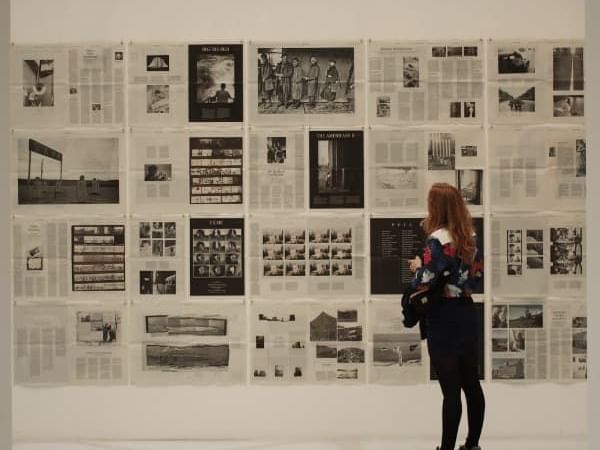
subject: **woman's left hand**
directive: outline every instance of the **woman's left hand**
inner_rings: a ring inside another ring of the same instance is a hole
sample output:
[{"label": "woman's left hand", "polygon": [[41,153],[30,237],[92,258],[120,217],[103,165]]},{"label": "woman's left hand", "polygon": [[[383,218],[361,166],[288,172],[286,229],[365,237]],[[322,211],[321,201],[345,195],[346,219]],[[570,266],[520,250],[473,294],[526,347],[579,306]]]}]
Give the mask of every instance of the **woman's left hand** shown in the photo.
[{"label": "woman's left hand", "polygon": [[409,270],[414,273],[422,266],[422,262],[421,257],[417,256],[413,259],[411,259],[407,260],[409,265]]}]

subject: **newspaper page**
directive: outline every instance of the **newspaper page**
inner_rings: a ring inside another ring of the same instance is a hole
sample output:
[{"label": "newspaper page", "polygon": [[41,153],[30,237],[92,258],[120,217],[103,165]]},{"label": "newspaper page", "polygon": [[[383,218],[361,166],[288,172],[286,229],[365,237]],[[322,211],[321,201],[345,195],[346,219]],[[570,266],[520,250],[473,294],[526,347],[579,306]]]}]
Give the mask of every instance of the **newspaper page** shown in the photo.
[{"label": "newspaper page", "polygon": [[13,121],[13,127],[26,127],[34,125],[38,127],[93,126],[120,125],[124,123],[125,57],[124,47],[120,44],[107,45],[13,46],[11,70],[11,86]]},{"label": "newspaper page", "polygon": [[573,210],[583,210],[585,206],[586,148],[585,132],[583,128],[566,128],[497,126],[489,129],[490,145],[491,206],[494,211],[527,210],[550,211]]},{"label": "newspaper page", "polygon": [[427,210],[426,200],[429,189],[435,182],[447,182],[458,188],[472,213],[482,214],[485,194],[483,189],[486,158],[484,130],[480,127],[456,127],[432,130],[402,129],[372,129],[369,134],[369,191],[371,208],[377,212],[404,210]]},{"label": "newspaper page", "polygon": [[297,42],[293,43],[277,42],[250,42],[249,47],[248,93],[250,121],[254,124],[319,124],[325,117],[329,125],[346,124],[362,124],[364,115],[364,54],[362,42]]},{"label": "newspaper page", "polygon": [[554,380],[586,380],[588,375],[587,370],[587,313],[585,299],[571,299],[564,301],[547,301],[549,328],[549,364],[550,370],[549,377]]},{"label": "newspaper page", "polygon": [[221,217],[190,218],[190,256],[190,296],[243,296],[245,283],[244,218]]},{"label": "newspaper page", "polygon": [[491,325],[492,375],[492,380],[540,380],[548,378],[547,368],[548,360],[548,321],[547,306],[543,300],[537,299],[511,301],[510,302],[494,301],[492,306]]},{"label": "newspaper page", "polygon": [[14,384],[64,384],[68,383],[67,350],[67,310],[65,306],[29,306],[15,305],[13,314],[14,324]]},{"label": "newspaper page", "polygon": [[218,43],[216,44],[189,44],[188,49],[188,122],[243,122],[244,118],[244,52],[242,43]]},{"label": "newspaper page", "polygon": [[408,329],[404,327],[401,303],[397,300],[389,300],[371,299],[369,304],[368,313],[369,346],[370,352],[368,382],[375,384],[401,384],[426,383],[428,375],[427,365],[427,358],[424,358],[425,350],[425,341],[421,340],[419,326]]},{"label": "newspaper page", "polygon": [[372,124],[383,124],[387,125],[410,122],[452,122],[468,124],[483,123],[484,74],[483,51],[483,41],[416,42],[374,41],[369,43],[368,61],[369,65],[369,119]]},{"label": "newspaper page", "polygon": [[366,376],[365,353],[366,349],[365,310],[363,303],[343,303],[329,300],[325,302],[309,305],[309,337],[311,352],[313,352],[311,376],[312,382],[317,383],[359,384],[366,383]]},{"label": "newspaper page", "polygon": [[13,222],[12,244],[13,248],[12,260],[13,280],[13,296],[17,301],[26,300],[65,299],[69,293],[69,225],[66,220],[23,217],[14,217]]},{"label": "newspaper page", "polygon": [[129,124],[134,127],[158,126],[184,126],[187,122],[187,79],[186,68],[187,62],[186,45],[181,44],[143,43],[133,42],[128,45],[129,59],[128,72]]},{"label": "newspaper page", "polygon": [[492,215],[491,241],[492,249],[492,288],[494,296],[531,296],[548,295],[560,297],[570,297],[584,295],[585,291],[586,256],[585,251],[585,217],[578,215],[541,215]]},{"label": "newspaper page", "polygon": [[[414,274],[409,270],[408,259],[414,259],[417,255],[422,256],[426,240],[426,236],[421,226],[423,217],[370,217],[370,256],[371,284],[370,291],[372,295],[401,295],[414,278]],[[476,235],[476,245],[483,259],[485,255],[484,242],[484,229],[483,218],[473,217],[473,223]],[[484,277],[482,277],[472,291],[475,297],[484,292]]]},{"label": "newspaper page", "polygon": [[333,217],[298,216],[279,220],[277,224],[273,223],[272,217],[253,216],[249,226],[250,295],[262,297],[285,297],[362,296],[364,292],[366,251],[364,237],[365,229],[364,216],[355,214],[344,217],[344,224],[340,224],[339,218]]},{"label": "newspaper page", "polygon": [[308,382],[311,355],[307,336],[309,312],[307,302],[288,302],[282,303],[252,301],[250,307],[250,330],[249,343],[251,357],[249,367],[251,384],[299,384]]},{"label": "newspaper page", "polygon": [[215,130],[210,132],[196,133],[192,134],[189,139],[189,202],[192,210],[200,210],[204,212],[208,209],[223,211],[239,211],[243,210],[244,194],[244,172],[243,129],[224,131]]},{"label": "newspaper page", "polygon": [[188,153],[189,137],[186,133],[164,132],[146,132],[136,129],[130,135],[130,154],[128,175],[130,182],[130,190],[129,201],[130,211],[152,213],[158,206],[164,213],[184,212],[189,206],[188,186],[189,182]]},{"label": "newspaper page", "polygon": [[13,210],[19,214],[38,215],[78,213],[118,213],[124,210],[125,178],[124,174],[125,160],[124,136],[122,132],[42,132],[19,131],[13,133],[12,139],[13,149],[12,159],[15,169],[12,174]]},{"label": "newspaper page", "polygon": [[137,384],[245,384],[246,380],[246,313],[245,304],[219,301],[182,305],[137,305],[133,308],[131,328],[132,336],[132,383]]},{"label": "newspaper page", "polygon": [[583,123],[584,113],[584,49],[582,41],[503,41],[491,40],[488,46],[488,109],[490,123],[520,123],[535,122],[558,123]]},{"label": "newspaper page", "polygon": [[364,208],[364,180],[365,176],[364,149],[364,130],[310,130],[309,132],[309,205],[311,209],[337,209]]},{"label": "newspaper page", "polygon": [[103,302],[102,304],[82,304],[70,306],[68,310],[68,338],[69,378],[72,383],[79,384],[128,384],[128,345],[126,308],[124,302],[114,303]]},{"label": "newspaper page", "polygon": [[186,264],[185,255],[186,222],[182,215],[176,216],[136,216],[131,217],[129,223],[131,250],[129,255],[130,265],[130,291],[135,301],[144,302],[159,300],[165,300],[171,302],[176,298],[185,297],[186,290],[185,277]]},{"label": "newspaper page", "polygon": [[251,211],[276,211],[290,209],[302,210],[305,206],[305,171],[304,128],[268,129],[250,128],[249,159],[249,207]]}]

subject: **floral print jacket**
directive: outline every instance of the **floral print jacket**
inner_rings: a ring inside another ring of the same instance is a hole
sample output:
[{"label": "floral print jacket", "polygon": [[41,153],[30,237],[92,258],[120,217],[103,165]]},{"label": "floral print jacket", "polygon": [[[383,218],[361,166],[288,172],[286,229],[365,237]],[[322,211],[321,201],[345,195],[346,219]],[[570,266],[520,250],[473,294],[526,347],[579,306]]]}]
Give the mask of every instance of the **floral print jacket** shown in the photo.
[{"label": "floral print jacket", "polygon": [[470,297],[476,285],[480,283],[483,276],[483,263],[480,252],[476,250],[473,263],[469,265],[463,263],[460,257],[458,257],[449,232],[446,228],[441,228],[430,234],[427,239],[422,258],[422,265],[416,272],[411,284],[412,289],[419,290],[433,288],[441,277],[448,277],[442,293],[442,297],[452,298],[461,297]]}]

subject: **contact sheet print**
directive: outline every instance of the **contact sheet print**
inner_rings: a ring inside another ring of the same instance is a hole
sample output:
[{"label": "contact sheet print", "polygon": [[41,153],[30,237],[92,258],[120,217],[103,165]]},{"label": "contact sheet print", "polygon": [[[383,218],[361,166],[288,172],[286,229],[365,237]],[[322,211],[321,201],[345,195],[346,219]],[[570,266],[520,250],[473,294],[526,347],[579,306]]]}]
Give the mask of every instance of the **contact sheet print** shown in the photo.
[{"label": "contact sheet print", "polygon": [[405,261],[421,253],[426,239],[421,226],[431,185],[440,181],[458,188],[474,220],[476,243],[488,268],[473,292],[479,323],[480,377],[496,382],[583,380],[587,378],[586,245],[586,138],[584,124],[584,48],[579,40],[349,41],[266,42],[233,40],[196,42],[71,43],[56,45],[13,45],[11,67],[12,290],[16,384],[256,385],[367,384],[398,385],[430,382],[436,378],[418,329],[403,327],[400,298],[413,277]]}]

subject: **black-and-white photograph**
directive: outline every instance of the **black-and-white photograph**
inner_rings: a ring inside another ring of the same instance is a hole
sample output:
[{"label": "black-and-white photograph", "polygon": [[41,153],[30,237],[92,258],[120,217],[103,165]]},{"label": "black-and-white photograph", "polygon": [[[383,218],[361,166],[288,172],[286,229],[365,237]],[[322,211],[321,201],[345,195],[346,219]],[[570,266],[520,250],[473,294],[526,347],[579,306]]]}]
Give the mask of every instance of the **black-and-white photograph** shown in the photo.
[{"label": "black-and-white photograph", "polygon": [[498,74],[514,74],[535,73],[535,48],[500,48],[498,51]]},{"label": "black-and-white photograph", "polygon": [[445,57],[447,56],[446,47],[444,46],[436,46],[432,47],[432,57],[436,58]]},{"label": "black-and-white photograph", "polygon": [[584,95],[553,95],[553,117],[584,117]]},{"label": "black-and-white photograph", "polygon": [[243,234],[244,220],[240,218],[199,218],[190,220],[190,231],[191,235],[190,242],[190,295],[244,295],[244,275]]},{"label": "black-and-white photograph", "polygon": [[509,352],[509,330],[505,329],[493,329],[492,332],[491,345],[492,343],[492,352]]},{"label": "black-and-white photograph", "polygon": [[476,114],[476,102],[472,101],[466,101],[468,102],[463,102],[463,117],[468,118],[473,118],[477,117]]},{"label": "black-and-white photograph", "polygon": [[475,145],[462,145],[461,148],[461,156],[464,157],[477,157],[478,152],[477,150],[477,146]]},{"label": "black-and-white photograph", "polygon": [[458,101],[454,101],[449,103],[449,107],[450,109],[449,114],[450,118],[461,118],[462,116],[462,102]]},{"label": "black-and-white photograph", "polygon": [[72,239],[72,291],[125,291],[125,227],[121,225],[73,225],[71,233]]},{"label": "black-and-white photograph", "polygon": [[171,181],[172,177],[172,164],[168,163],[155,163],[153,164],[144,164],[144,181],[150,182],[157,181]]},{"label": "black-and-white photograph", "polygon": [[54,93],[54,60],[50,59],[32,60],[23,60],[23,107],[53,107],[55,102]]},{"label": "black-and-white photograph", "polygon": [[146,368],[172,371],[173,370],[184,370],[208,368],[227,368],[229,365],[230,351],[229,344],[206,344],[184,345],[173,345],[145,344],[145,356]]},{"label": "black-and-white photograph", "polygon": [[467,205],[482,205],[482,188],[483,170],[479,169],[461,169],[456,171],[457,181],[457,187]]},{"label": "black-and-white photograph", "polygon": [[166,222],[157,221],[153,222],[139,222],[139,256],[146,257],[172,257],[176,256],[176,241],[177,237],[176,222]]},{"label": "black-and-white photograph", "polygon": [[419,58],[414,56],[403,56],[403,88],[419,88]]},{"label": "black-and-white photograph", "polygon": [[376,101],[376,117],[380,118],[389,117],[391,116],[391,97],[386,95],[387,96],[377,96]]},{"label": "black-and-white photograph", "polygon": [[544,253],[543,229],[526,229],[526,235],[527,269],[532,270],[539,270],[543,269]]},{"label": "black-and-white photograph", "polygon": [[583,227],[562,227],[550,228],[550,275],[581,275],[583,272]]},{"label": "black-and-white photograph", "polygon": [[316,359],[331,358],[337,358],[337,349],[336,345],[317,344],[316,347]]},{"label": "black-and-white photograph", "polygon": [[509,329],[509,347],[508,351],[513,352],[523,352],[526,350],[525,343],[525,330],[521,329]]},{"label": "black-and-white photograph", "polygon": [[241,44],[217,44],[213,45],[189,45],[189,122],[241,122],[243,118],[243,48]]},{"label": "black-and-white photograph", "polygon": [[114,311],[90,312],[84,311],[76,313],[76,340],[77,344],[97,345],[116,343],[120,342],[120,337],[121,317],[119,311]]},{"label": "black-and-white photograph", "polygon": [[543,311],[543,305],[530,304],[524,305],[519,305],[511,304],[509,307],[509,328],[543,328],[544,324]]},{"label": "black-and-white photograph", "polygon": [[285,163],[287,155],[286,137],[267,137],[267,153],[266,158],[267,164],[280,164]]},{"label": "black-and-white photograph", "polygon": [[316,209],[323,208],[364,208],[364,152],[363,131],[359,131],[310,131],[309,138],[310,179],[310,208]]},{"label": "black-and-white photograph", "polygon": [[243,148],[242,137],[191,137],[189,141],[190,151],[190,170],[189,174],[190,186],[190,204],[241,204],[243,200]]},{"label": "black-and-white photograph", "polygon": [[44,138],[39,140],[30,138],[20,139],[18,143],[18,205],[35,204],[112,204],[119,203],[119,140],[115,138],[70,137],[66,140],[62,139]]},{"label": "black-and-white photograph", "polygon": [[418,166],[381,166],[375,168],[376,175],[375,179],[376,187],[383,190],[387,189],[391,190],[406,189],[416,189],[418,181]]},{"label": "black-and-white photograph", "polygon": [[340,322],[357,322],[358,318],[358,311],[355,309],[344,309],[342,310],[338,310],[337,313],[337,321]]},{"label": "black-and-white photograph", "polygon": [[536,112],[536,97],[535,86],[504,86],[498,89],[498,110],[500,114],[506,114],[526,112]]},{"label": "black-and-white photograph", "polygon": [[454,134],[446,132],[433,132],[429,134],[428,151],[428,170],[455,170],[456,152],[456,140]]},{"label": "black-and-white photograph", "polygon": [[553,49],[553,89],[556,91],[584,91],[584,51],[583,47],[561,47]]},{"label": "black-and-white photograph", "polygon": [[144,271],[140,271],[139,276],[140,282],[139,293],[142,295],[153,295],[176,294],[176,272],[169,270],[148,270]]},{"label": "black-and-white photograph", "polygon": [[463,55],[463,50],[462,46],[448,46],[447,49],[447,57],[462,57]]},{"label": "black-and-white photograph", "polygon": [[311,320],[309,325],[310,331],[310,341],[329,341],[333,342],[337,341],[337,318],[329,313],[323,311]]},{"label": "black-and-white photograph", "polygon": [[524,358],[492,358],[492,379],[505,379],[509,380],[518,379],[524,379],[525,375]]},{"label": "black-and-white photograph", "polygon": [[508,305],[492,305],[492,313],[491,318],[492,324],[492,328],[508,328]]},{"label": "black-and-white photograph", "polygon": [[168,72],[170,68],[170,56],[167,54],[162,54],[158,55],[146,55],[146,70],[149,72]]},{"label": "black-and-white photograph", "polygon": [[170,94],[169,96],[170,89],[169,85],[146,85],[146,112],[149,114],[164,114],[170,112]]},{"label": "black-and-white photograph", "polygon": [[357,380],[358,378],[358,369],[356,368],[347,369],[338,367],[337,369],[336,367],[336,379],[345,380]]},{"label": "black-and-white photograph", "polygon": [[352,325],[340,324],[338,319],[337,332],[337,341],[362,341],[363,331],[362,326],[357,324]]},{"label": "black-and-white photograph", "polygon": [[145,317],[146,327],[146,333],[153,334],[166,334],[175,336],[180,335],[203,336],[227,336],[227,319],[221,317],[209,315],[205,316],[185,315],[153,315]]},{"label": "black-and-white photograph", "polygon": [[572,330],[572,353],[576,355],[579,354],[587,354],[587,330],[576,329],[578,330]]},{"label": "black-and-white photograph", "polygon": [[362,348],[354,347],[344,347],[338,348],[337,361],[339,363],[365,363],[365,353]]},{"label": "black-and-white photograph", "polygon": [[389,333],[387,334],[374,334],[373,339],[374,343],[372,355],[374,366],[379,367],[388,367],[395,366],[400,367],[404,366],[421,365],[422,361],[422,349],[420,339],[418,335],[413,333]]},{"label": "black-and-white photograph", "polygon": [[257,110],[259,114],[346,114],[355,112],[354,79],[354,49],[350,47],[328,48],[280,48],[259,48],[257,56],[258,83],[257,87],[258,101]]},{"label": "black-and-white photograph", "polygon": [[586,177],[586,139],[576,139],[576,159],[575,163],[576,173],[576,177]]}]

